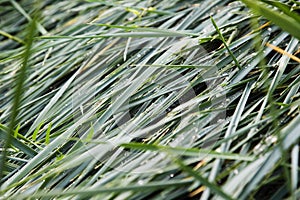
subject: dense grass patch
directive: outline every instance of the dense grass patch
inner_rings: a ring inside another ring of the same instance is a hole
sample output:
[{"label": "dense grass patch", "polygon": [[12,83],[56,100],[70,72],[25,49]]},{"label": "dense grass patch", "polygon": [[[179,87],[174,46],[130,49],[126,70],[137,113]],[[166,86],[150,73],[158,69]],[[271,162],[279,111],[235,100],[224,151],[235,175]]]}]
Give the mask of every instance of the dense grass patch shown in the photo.
[{"label": "dense grass patch", "polygon": [[98,0],[76,1],[28,1],[0,0],[0,93],[0,146],[1,150],[0,171],[0,199],[202,199],[297,199],[300,195],[298,187],[300,121],[299,110],[299,97],[300,77],[299,58],[300,18],[299,13],[300,5],[298,1],[231,1],[227,0],[177,1],[104,1]]}]

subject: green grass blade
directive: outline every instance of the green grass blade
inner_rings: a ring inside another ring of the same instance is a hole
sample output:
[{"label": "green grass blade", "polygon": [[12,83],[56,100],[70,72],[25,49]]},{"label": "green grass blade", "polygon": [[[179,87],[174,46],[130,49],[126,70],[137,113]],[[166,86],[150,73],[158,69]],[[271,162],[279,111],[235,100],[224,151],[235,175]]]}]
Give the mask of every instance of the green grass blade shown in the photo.
[{"label": "green grass blade", "polygon": [[228,46],[226,40],[225,42],[225,37],[224,39],[223,35],[219,29],[216,23],[213,18],[214,17],[211,17],[211,21],[216,30],[219,35],[220,39],[222,40],[223,44],[232,58],[234,62],[239,69],[241,69],[241,67],[239,63],[234,55]]},{"label": "green grass blade", "polygon": [[260,2],[256,0],[242,0],[245,4],[255,12],[265,17],[292,35],[297,38],[300,39],[300,26],[299,22],[295,19],[294,18],[282,13],[275,11],[267,6],[267,4]]},{"label": "green grass blade", "polygon": [[37,135],[41,127],[44,123],[43,120],[37,127],[34,132],[33,131],[32,138],[33,142],[35,142],[37,138]]},{"label": "green grass blade", "polygon": [[24,83],[26,79],[26,72],[28,67],[28,63],[30,58],[32,45],[33,45],[33,40],[36,33],[36,23],[33,19],[29,24],[28,29],[28,34],[24,52],[23,54],[23,58],[22,65],[19,71],[16,81],[14,97],[11,114],[9,128],[4,140],[4,145],[0,162],[0,180],[2,179],[4,170],[5,170],[5,164],[6,160],[7,150],[11,144],[11,139],[14,133],[14,131],[17,121],[18,110],[19,108],[24,88]]},{"label": "green grass blade", "polygon": [[179,165],[180,168],[182,169],[197,180],[202,184],[211,190],[211,191],[215,193],[224,199],[228,200],[232,200],[233,198],[229,195],[227,194],[223,191],[218,186],[213,183],[209,182],[206,178],[202,177],[200,174],[184,164],[183,162],[178,159],[175,159],[174,162]]},{"label": "green grass blade", "polygon": [[[11,145],[16,148],[23,152],[31,157],[34,157],[37,153],[36,151],[26,144],[22,142],[14,137],[12,137],[11,140]],[[0,125],[0,131],[1,131],[0,135],[0,139],[4,141],[7,137],[7,136],[5,135],[9,133],[9,129],[1,124]],[[18,138],[20,138],[19,136]]]},{"label": "green grass blade", "polygon": [[164,146],[152,144],[131,143],[130,143],[126,144],[122,144],[121,146],[123,147],[135,149],[153,151],[164,151],[175,154],[189,156],[194,156],[198,157],[198,156],[202,157],[217,158],[235,160],[246,160],[250,161],[254,159],[253,157],[243,156],[237,154],[225,153],[221,153],[211,150],[202,149],[190,148],[186,148],[174,147]]},{"label": "green grass blade", "polygon": [[50,122],[46,131],[45,138],[45,143],[46,145],[50,143],[50,135],[52,124],[51,122]]}]

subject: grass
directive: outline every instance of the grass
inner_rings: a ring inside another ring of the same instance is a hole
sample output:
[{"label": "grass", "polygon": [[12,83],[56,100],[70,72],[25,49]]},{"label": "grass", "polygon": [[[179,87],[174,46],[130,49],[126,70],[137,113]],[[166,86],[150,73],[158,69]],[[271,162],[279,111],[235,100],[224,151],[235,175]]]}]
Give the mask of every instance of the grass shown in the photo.
[{"label": "grass", "polygon": [[300,124],[299,105],[300,70],[299,65],[299,1],[220,1],[103,1],[99,0],[77,1],[48,1],[42,2],[2,0],[0,4],[1,19],[0,24],[0,106],[0,146],[1,150],[0,175],[0,199],[214,199],[298,199],[300,194],[298,185]]}]

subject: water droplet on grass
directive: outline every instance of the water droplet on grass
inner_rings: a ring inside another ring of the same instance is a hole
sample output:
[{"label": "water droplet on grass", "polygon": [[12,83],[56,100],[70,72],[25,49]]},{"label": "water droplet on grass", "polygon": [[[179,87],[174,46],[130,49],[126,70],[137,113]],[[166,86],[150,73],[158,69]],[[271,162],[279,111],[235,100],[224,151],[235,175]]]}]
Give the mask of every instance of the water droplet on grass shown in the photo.
[{"label": "water droplet on grass", "polygon": [[223,119],[219,119],[218,118],[217,123],[224,123],[225,120]]},{"label": "water droplet on grass", "polygon": [[143,185],[144,183],[144,181],[143,180],[139,180],[138,183],[139,185]]}]

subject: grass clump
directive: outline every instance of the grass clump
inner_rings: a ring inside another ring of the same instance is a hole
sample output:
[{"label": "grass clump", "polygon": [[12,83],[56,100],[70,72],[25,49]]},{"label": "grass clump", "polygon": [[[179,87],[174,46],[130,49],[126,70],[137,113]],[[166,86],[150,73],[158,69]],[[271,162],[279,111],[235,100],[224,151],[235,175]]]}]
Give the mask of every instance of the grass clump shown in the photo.
[{"label": "grass clump", "polygon": [[[300,128],[299,105],[299,28],[296,22],[299,18],[297,1],[187,1],[102,1],[98,0],[78,1],[48,1],[36,3],[27,0],[15,1],[0,1],[2,19],[0,25],[0,83],[1,99],[0,118],[1,178],[0,197],[6,199],[87,199],[266,199],[299,198],[298,179],[298,165]],[[38,9],[40,17],[34,17]]]}]

